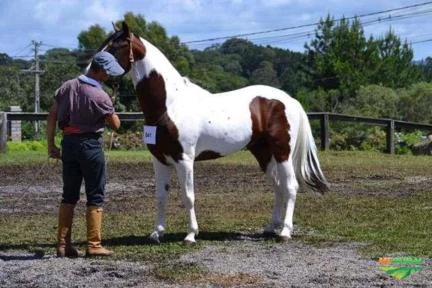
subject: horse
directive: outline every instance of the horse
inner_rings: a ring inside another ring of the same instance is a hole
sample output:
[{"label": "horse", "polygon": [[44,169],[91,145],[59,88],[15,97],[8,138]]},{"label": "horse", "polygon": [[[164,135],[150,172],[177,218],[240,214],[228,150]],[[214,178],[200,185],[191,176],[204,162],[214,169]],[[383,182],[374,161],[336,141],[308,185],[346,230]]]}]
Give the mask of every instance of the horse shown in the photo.
[{"label": "horse", "polygon": [[148,236],[153,242],[160,243],[166,228],[165,210],[170,187],[171,171],[174,166],[178,178],[188,219],[188,231],[184,240],[185,244],[195,243],[199,231],[194,206],[195,199],[194,184],[194,162],[218,158],[243,149],[250,151],[256,159],[261,169],[271,180],[275,196],[270,223],[264,229],[264,233],[274,235],[285,241],[291,238],[293,230],[293,215],[297,192],[300,186],[309,186],[322,194],[329,189],[329,185],[321,169],[314,140],[307,115],[299,102],[283,91],[269,86],[255,85],[228,92],[213,94],[197,85],[181,75],[159,49],[146,40],[131,32],[125,21],[120,28],[114,25],[114,32],[106,39],[98,50],[112,53],[126,72],[130,74],[145,120],[144,132],[148,149],[152,155],[155,177],[157,204],[157,215],[154,231]]}]

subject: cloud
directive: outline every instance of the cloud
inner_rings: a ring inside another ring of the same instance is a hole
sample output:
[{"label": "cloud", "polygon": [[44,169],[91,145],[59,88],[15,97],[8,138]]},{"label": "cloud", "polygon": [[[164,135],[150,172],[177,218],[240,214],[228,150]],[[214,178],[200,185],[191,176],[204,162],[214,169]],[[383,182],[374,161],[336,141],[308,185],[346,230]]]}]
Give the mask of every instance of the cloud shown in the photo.
[{"label": "cloud", "polygon": [[[343,16],[349,17],[409,5],[404,0],[375,0],[353,1],[331,0],[322,1],[314,0],[159,0],[155,1],[129,0],[33,0],[0,0],[0,53],[17,50],[27,45],[32,40],[43,41],[55,46],[61,46],[69,48],[77,48],[77,34],[93,25],[98,24],[110,31],[112,21],[121,20],[126,12],[130,11],[137,15],[142,14],[148,22],[155,21],[161,24],[170,36],[178,35],[181,41],[189,41],[275,29],[315,23],[329,14],[337,19]],[[432,27],[430,13],[423,18],[419,17],[391,23],[396,33],[402,33],[401,38],[414,37],[417,41],[427,39],[427,35],[420,36],[416,31],[431,31]],[[390,23],[382,23],[365,27],[365,34],[383,35],[390,28]],[[283,41],[288,47],[301,48],[305,42],[304,38]],[[430,41],[423,46],[430,45]],[[282,42],[273,42],[278,45]]]}]

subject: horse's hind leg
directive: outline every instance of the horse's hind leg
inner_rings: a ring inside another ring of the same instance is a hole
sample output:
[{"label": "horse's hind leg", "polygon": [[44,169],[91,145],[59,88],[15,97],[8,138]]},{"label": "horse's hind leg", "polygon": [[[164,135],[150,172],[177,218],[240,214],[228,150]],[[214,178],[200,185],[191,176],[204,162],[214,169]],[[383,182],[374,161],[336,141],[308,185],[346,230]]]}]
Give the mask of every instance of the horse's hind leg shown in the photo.
[{"label": "horse's hind leg", "polygon": [[293,231],[293,219],[294,209],[298,187],[299,187],[295,174],[291,157],[288,160],[277,164],[277,170],[278,178],[280,182],[280,188],[286,200],[284,205],[286,209],[282,229],[280,234],[281,240],[285,240],[290,239]]},{"label": "horse's hind leg", "polygon": [[153,242],[159,243],[162,236],[165,230],[166,222],[166,207],[167,199],[169,192],[169,188],[171,173],[171,167],[167,166],[160,162],[155,158],[153,158],[153,163],[155,174],[156,190],[157,204],[156,202],[157,210],[157,216],[155,224],[155,230],[151,233],[150,238]]},{"label": "horse's hind leg", "polygon": [[281,219],[283,211],[284,206],[282,205],[285,203],[284,198],[283,192],[280,186],[280,182],[278,179],[278,172],[276,168],[276,163],[274,159],[272,159],[267,168],[266,173],[272,182],[273,189],[275,194],[274,202],[273,206],[271,222],[264,228],[264,233],[270,235],[275,235],[277,229],[281,228],[282,224]]},{"label": "horse's hind leg", "polygon": [[188,226],[188,233],[184,241],[186,244],[191,243],[195,243],[195,237],[198,233],[198,225],[195,212],[194,203],[195,202],[194,189],[193,160],[182,160],[175,166],[182,191],[183,196],[183,200],[188,216],[189,221]]}]

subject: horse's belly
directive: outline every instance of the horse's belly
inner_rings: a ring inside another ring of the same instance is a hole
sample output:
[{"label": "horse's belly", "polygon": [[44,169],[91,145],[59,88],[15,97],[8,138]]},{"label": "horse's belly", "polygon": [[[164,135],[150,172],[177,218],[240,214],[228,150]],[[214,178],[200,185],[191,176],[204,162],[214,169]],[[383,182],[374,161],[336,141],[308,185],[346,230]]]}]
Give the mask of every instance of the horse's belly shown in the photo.
[{"label": "horse's belly", "polygon": [[202,136],[197,144],[196,151],[196,155],[197,155],[204,151],[210,151],[218,154],[224,156],[229,154],[240,150],[246,146],[250,142],[250,137],[241,139],[235,139],[231,137],[222,137],[222,138],[211,136]]},{"label": "horse's belly", "polygon": [[196,155],[204,151],[211,151],[221,155],[222,156],[238,151],[246,146],[250,141],[252,133],[252,127],[250,121],[243,121],[247,123],[231,123],[228,121],[223,125],[211,125],[211,123],[206,124],[198,140],[196,148]]}]

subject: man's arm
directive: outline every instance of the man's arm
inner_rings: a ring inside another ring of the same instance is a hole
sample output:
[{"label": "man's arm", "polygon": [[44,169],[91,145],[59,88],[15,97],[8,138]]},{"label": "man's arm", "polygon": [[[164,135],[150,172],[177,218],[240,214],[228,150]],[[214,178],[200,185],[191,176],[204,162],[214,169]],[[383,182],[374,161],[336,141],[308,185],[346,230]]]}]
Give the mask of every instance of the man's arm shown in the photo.
[{"label": "man's arm", "polygon": [[120,128],[120,124],[121,124],[120,120],[117,114],[115,113],[112,114],[105,117],[105,121],[106,125],[114,130],[118,130]]},{"label": "man's arm", "polygon": [[56,125],[57,123],[57,102],[54,102],[50,109],[47,120],[47,135],[48,153],[49,157],[56,158],[61,158],[61,155],[60,150],[55,144]]}]

